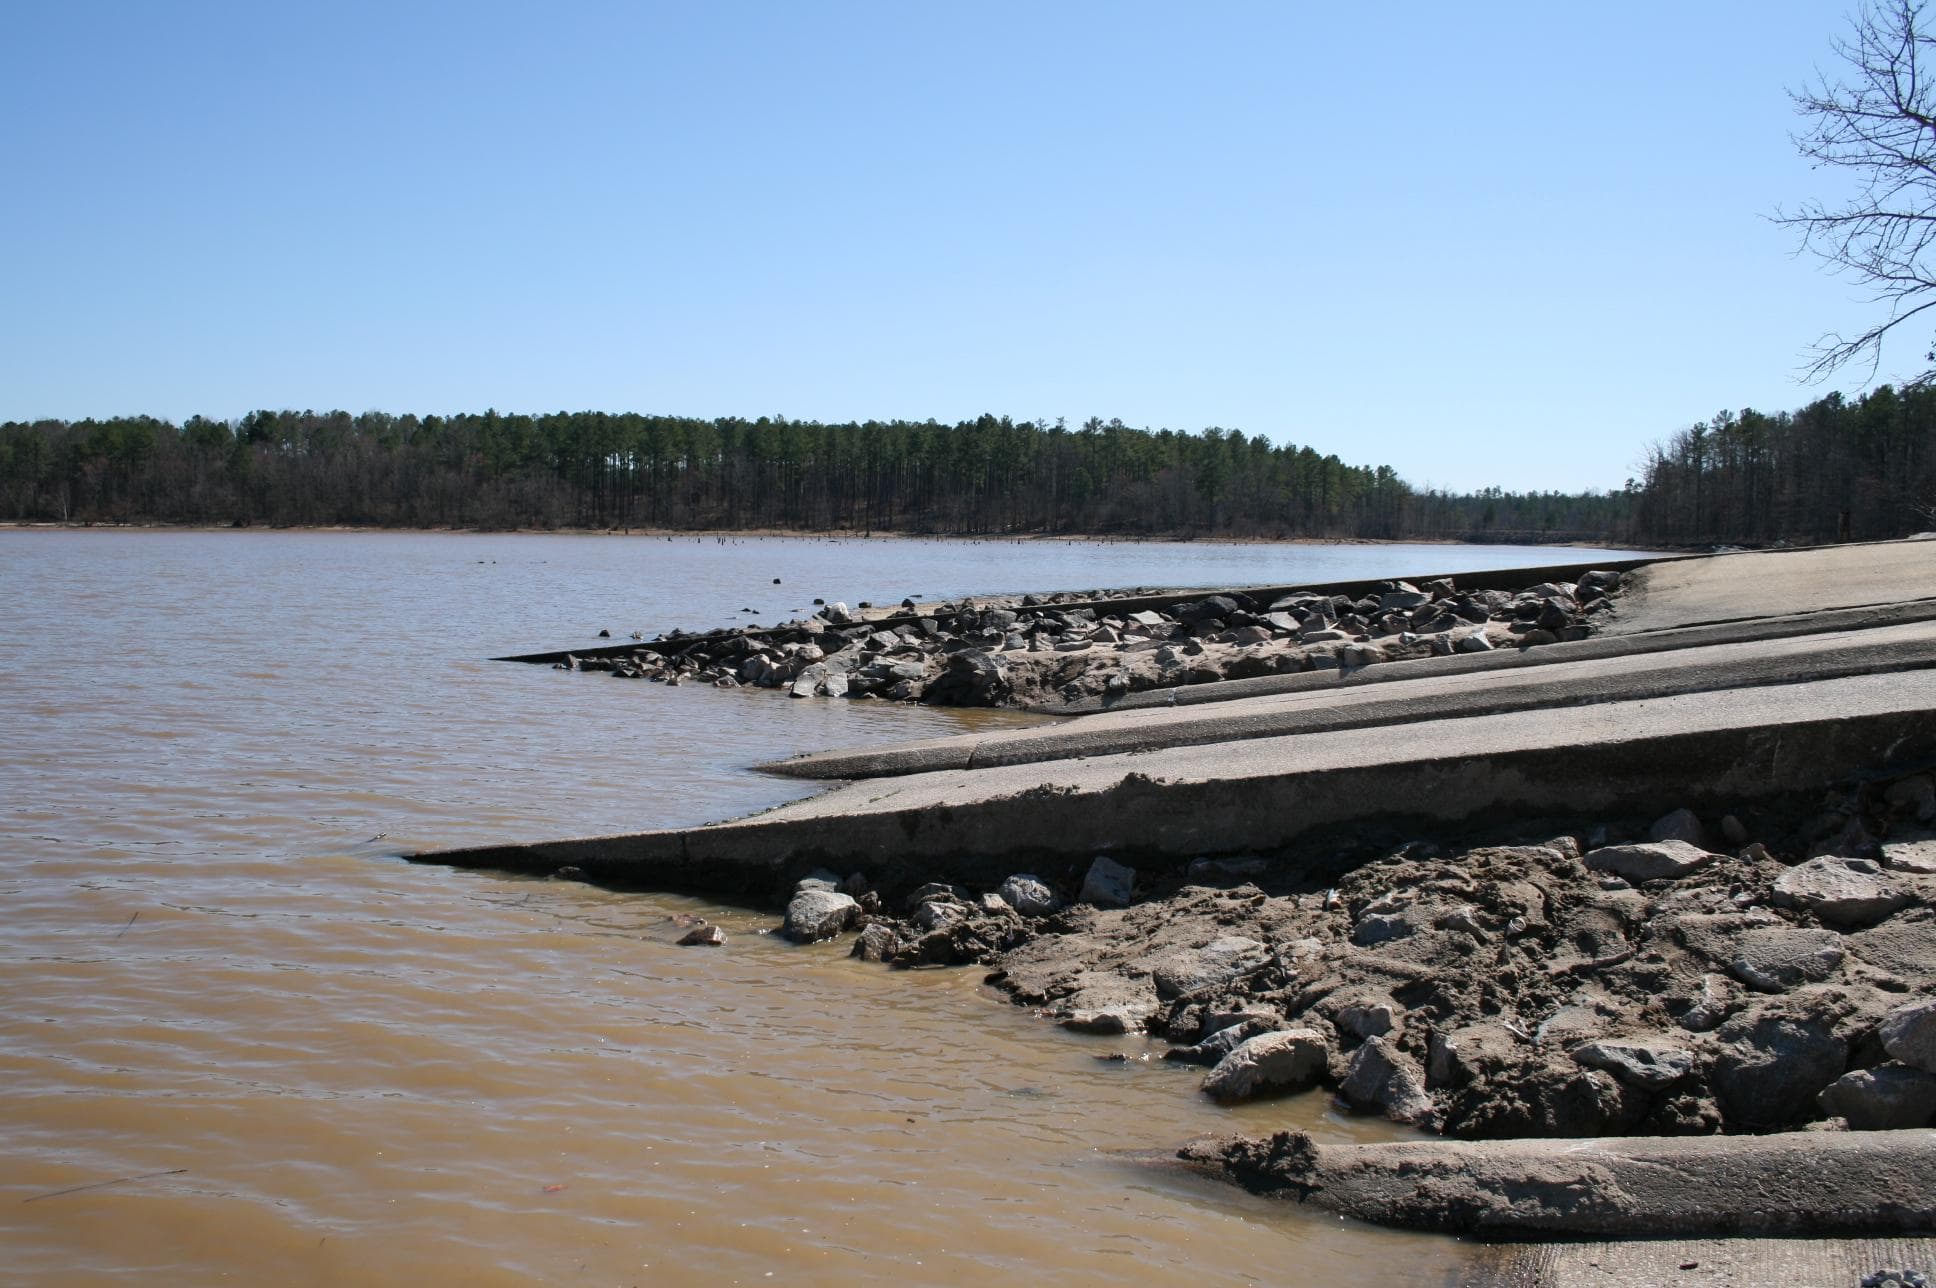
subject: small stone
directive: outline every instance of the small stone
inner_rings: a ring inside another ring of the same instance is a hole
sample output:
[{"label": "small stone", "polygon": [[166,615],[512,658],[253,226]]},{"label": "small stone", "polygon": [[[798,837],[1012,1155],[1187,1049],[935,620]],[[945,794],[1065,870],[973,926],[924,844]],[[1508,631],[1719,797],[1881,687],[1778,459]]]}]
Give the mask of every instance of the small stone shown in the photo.
[{"label": "small stone", "polygon": [[1603,847],[1587,853],[1583,862],[1592,870],[1611,872],[1629,881],[1638,882],[1679,878],[1710,864],[1718,857],[1685,840],[1671,840]]},{"label": "small stone", "polygon": [[1895,1008],[1885,1016],[1878,1029],[1878,1035],[1886,1052],[1893,1058],[1922,1071],[1936,1073],[1936,998]]},{"label": "small stone", "polygon": [[1386,1036],[1396,1027],[1397,1017],[1394,1007],[1390,1003],[1351,1004],[1339,1009],[1335,1017],[1337,1027],[1361,1039]]},{"label": "small stone", "polygon": [[1046,882],[1031,874],[1016,874],[1004,879],[997,892],[1008,905],[1024,916],[1042,916],[1053,912],[1060,906],[1060,902]]},{"label": "small stone", "polygon": [[932,882],[920,886],[910,894],[904,902],[904,907],[911,912],[917,910],[922,904],[937,900],[952,902],[963,902],[966,896],[964,891],[950,884]]},{"label": "small stone", "polygon": [[1134,869],[1118,863],[1104,855],[1097,855],[1093,861],[1081,886],[1079,901],[1105,907],[1126,907],[1131,901],[1136,873]]},{"label": "small stone", "polygon": [[1719,826],[1722,835],[1729,845],[1739,848],[1749,843],[1749,834],[1744,824],[1733,813],[1722,816]]},{"label": "small stone", "polygon": [[1321,1034],[1305,1028],[1259,1034],[1242,1042],[1217,1063],[1202,1083],[1202,1091],[1224,1102],[1246,1099],[1265,1091],[1283,1092],[1306,1089],[1322,1077],[1327,1067],[1328,1047]]},{"label": "small stone", "polygon": [[1833,925],[1852,928],[1874,924],[1910,903],[1910,894],[1887,880],[1882,868],[1874,860],[1828,856],[1808,860],[1784,873],[1773,885],[1774,901],[1779,905],[1804,909]]},{"label": "small stone", "polygon": [[714,925],[700,925],[691,929],[677,941],[679,946],[722,946],[726,941],[726,936],[723,930]]},{"label": "small stone", "polygon": [[1493,646],[1483,629],[1458,635],[1453,644],[1454,652],[1465,654],[1493,651]]}]

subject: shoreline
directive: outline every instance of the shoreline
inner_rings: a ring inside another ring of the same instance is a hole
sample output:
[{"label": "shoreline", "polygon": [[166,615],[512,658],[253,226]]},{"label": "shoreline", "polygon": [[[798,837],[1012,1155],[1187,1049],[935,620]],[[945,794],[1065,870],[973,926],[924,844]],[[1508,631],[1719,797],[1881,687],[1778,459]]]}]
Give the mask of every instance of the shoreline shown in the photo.
[{"label": "shoreline", "polygon": [[1045,543],[1132,545],[1334,546],[1440,546],[1450,548],[1489,546],[1519,549],[1580,549],[1663,552],[1706,547],[1643,546],[1621,541],[1484,541],[1455,537],[1378,538],[1297,536],[1283,537],[1226,534],[990,533],[777,529],[547,528],[418,527],[352,524],[260,525],[141,523],[66,523],[51,521],[0,520],[0,530],[47,531],[250,533],[332,533],[471,536],[554,536],[664,539],[790,539],[834,542],[891,540],[1008,544]]},{"label": "shoreline", "polygon": [[[979,966],[1011,1000],[1076,1032],[1167,1039],[1171,1058],[1206,1067],[1201,1093],[1225,1103],[1324,1091],[1348,1106],[1485,1150],[1491,1140],[1755,1140],[1767,1133],[1835,1131],[1859,1155],[1872,1132],[1936,1126],[1936,745],[1931,731],[1936,565],[1928,546],[1904,542],[1646,563],[1631,573],[1546,587],[1531,600],[1614,600],[1615,648],[1590,666],[1618,682],[1594,689],[1576,666],[1537,666],[1507,678],[1545,700],[1438,720],[1401,690],[1480,684],[1465,660],[1443,654],[1373,671],[1385,685],[1312,675],[1282,704],[1319,717],[1244,733],[1243,684],[1194,720],[1232,725],[1210,739],[1164,734],[1175,713],[1124,711],[1088,728],[1143,731],[1128,749],[1076,744],[1021,767],[989,738],[906,745],[897,755],[966,749],[966,759],[942,768],[847,767],[853,786],[747,820],[673,832],[412,855],[413,860],[551,874],[632,888],[733,877],[753,903],[786,903],[784,934],[805,943],[851,934],[853,956],[898,967]],[[1699,647],[1736,650],[1681,692],[1635,693],[1633,658],[1700,631]],[[1289,636],[1334,635],[1359,604],[1318,597],[1269,607]],[[1458,614],[1462,589],[1386,585],[1380,614]],[[1243,1183],[1262,1145],[1238,1140],[1193,1157]],[[978,603],[962,628],[991,644],[1024,615]],[[1322,711],[1372,697],[1393,708],[1329,733]],[[1500,625],[1533,631],[1546,607],[1507,593]],[[1292,1142],[1293,1169],[1256,1188],[1311,1187],[1309,1161]],[[1058,635],[1105,626],[1035,602]],[[1672,1236],[1702,1229],[1646,1214],[1632,1233]],[[1168,636],[1180,653],[1192,623],[1144,609]],[[1552,1237],[1551,1204],[1537,1205],[1523,1237]],[[1596,648],[1550,635],[1540,661]],[[1419,1224],[1403,1203],[1366,1219]],[[963,635],[947,657],[988,659]],[[1905,1216],[1906,1229],[1936,1224],[1927,1205]],[[870,646],[879,623],[853,625]]]}]

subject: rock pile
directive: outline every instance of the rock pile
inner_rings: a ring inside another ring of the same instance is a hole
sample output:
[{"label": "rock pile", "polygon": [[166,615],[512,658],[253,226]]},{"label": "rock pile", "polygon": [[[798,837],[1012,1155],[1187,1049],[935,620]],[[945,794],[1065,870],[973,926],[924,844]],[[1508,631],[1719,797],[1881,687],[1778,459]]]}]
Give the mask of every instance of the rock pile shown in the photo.
[{"label": "rock pile", "polygon": [[1510,644],[1527,647],[1587,637],[1595,616],[1611,608],[1621,574],[1589,571],[1576,583],[1543,583],[1515,591],[1459,590],[1450,577],[1419,584],[1395,581],[1359,598],[1299,591],[1263,604],[1235,590],[1129,613],[1036,598],[943,604],[864,622],[840,603],[824,606],[814,617],[772,630],[737,630],[689,636],[676,633],[626,652],[567,657],[558,667],[664,682],[785,689],[794,697],[876,698],[952,706],[1034,705],[1183,685],[1322,669],[1348,669],[1403,657],[1485,651]]},{"label": "rock pile", "polygon": [[[1225,1101],[1327,1085],[1350,1107],[1461,1137],[1582,1136],[1924,1126],[1936,1121],[1936,878],[1922,861],[1936,821],[1936,779],[1916,773],[1888,783],[1840,789],[1808,817],[1745,809],[1707,823],[1695,815],[1581,828],[1534,843],[1478,843],[1453,851],[1414,841],[1340,864],[1315,883],[1310,855],[1198,860],[1181,874],[1145,874],[1100,856],[1083,872],[1013,875],[988,894],[932,883],[889,909],[861,877],[808,879],[788,912],[788,933],[806,939],[857,927],[854,955],[902,966],[985,962],[995,985],[1064,1026],[1096,1034],[1151,1032],[1175,1044],[1168,1058],[1205,1065],[1204,1093]],[[1759,836],[1731,850],[1704,848],[1728,833]],[[1664,830],[1703,839],[1631,840]]]}]

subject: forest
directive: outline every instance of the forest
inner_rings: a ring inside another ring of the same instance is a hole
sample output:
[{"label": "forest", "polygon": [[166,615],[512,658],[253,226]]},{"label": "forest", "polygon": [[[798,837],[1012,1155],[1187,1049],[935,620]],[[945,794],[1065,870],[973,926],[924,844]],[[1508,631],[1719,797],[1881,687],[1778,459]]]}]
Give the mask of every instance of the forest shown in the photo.
[{"label": "forest", "polygon": [[1391,465],[1348,465],[1336,455],[1235,430],[1151,431],[1093,417],[1077,428],[987,415],[961,423],[715,418],[600,413],[414,415],[262,410],[234,420],[134,418],[0,423],[0,520],[26,522],[531,529],[769,530],[811,532],[1469,540],[1495,542],[1594,541],[1683,546],[1883,538],[1936,527],[1936,392],[1884,386],[1854,400],[1833,393],[1793,413],[1722,412],[1648,448],[1638,477],[1603,492],[1451,492],[1411,487]]},{"label": "forest", "polygon": [[1216,427],[1193,433],[1142,430],[1093,417],[1078,428],[987,415],[961,423],[712,419],[604,413],[409,415],[258,411],[231,422],[195,416],[180,424],[152,417],[0,423],[0,520],[218,525],[833,531],[982,535],[1009,534],[1391,538],[1422,537],[1506,541],[1583,539],[1624,529],[1630,495],[1486,492],[1468,496],[1413,489],[1389,466],[1349,465],[1335,455]]}]

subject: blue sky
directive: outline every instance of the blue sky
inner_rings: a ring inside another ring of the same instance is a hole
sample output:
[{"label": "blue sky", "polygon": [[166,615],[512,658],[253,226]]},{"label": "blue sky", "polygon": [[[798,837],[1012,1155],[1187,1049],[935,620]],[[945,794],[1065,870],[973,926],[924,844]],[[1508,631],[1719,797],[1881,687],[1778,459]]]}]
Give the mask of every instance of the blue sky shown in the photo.
[{"label": "blue sky", "polygon": [[[1869,316],[1854,285],[1825,275],[1767,216],[1805,196],[1847,187],[1794,155],[1788,90],[1825,68],[1846,12],[1821,3],[1349,5],[1251,4],[118,4],[66,1],[0,7],[0,419],[128,413],[235,416],[257,406],[435,411],[596,409],[818,418],[1118,417],[1135,426],[1257,431],[1441,487],[1618,488],[1649,442],[1723,408],[1790,409],[1827,391],[1797,380],[1810,343]],[[1926,336],[1888,349],[1878,380],[1919,371]],[[1869,382],[1866,368],[1833,384],[1853,393]]]}]

